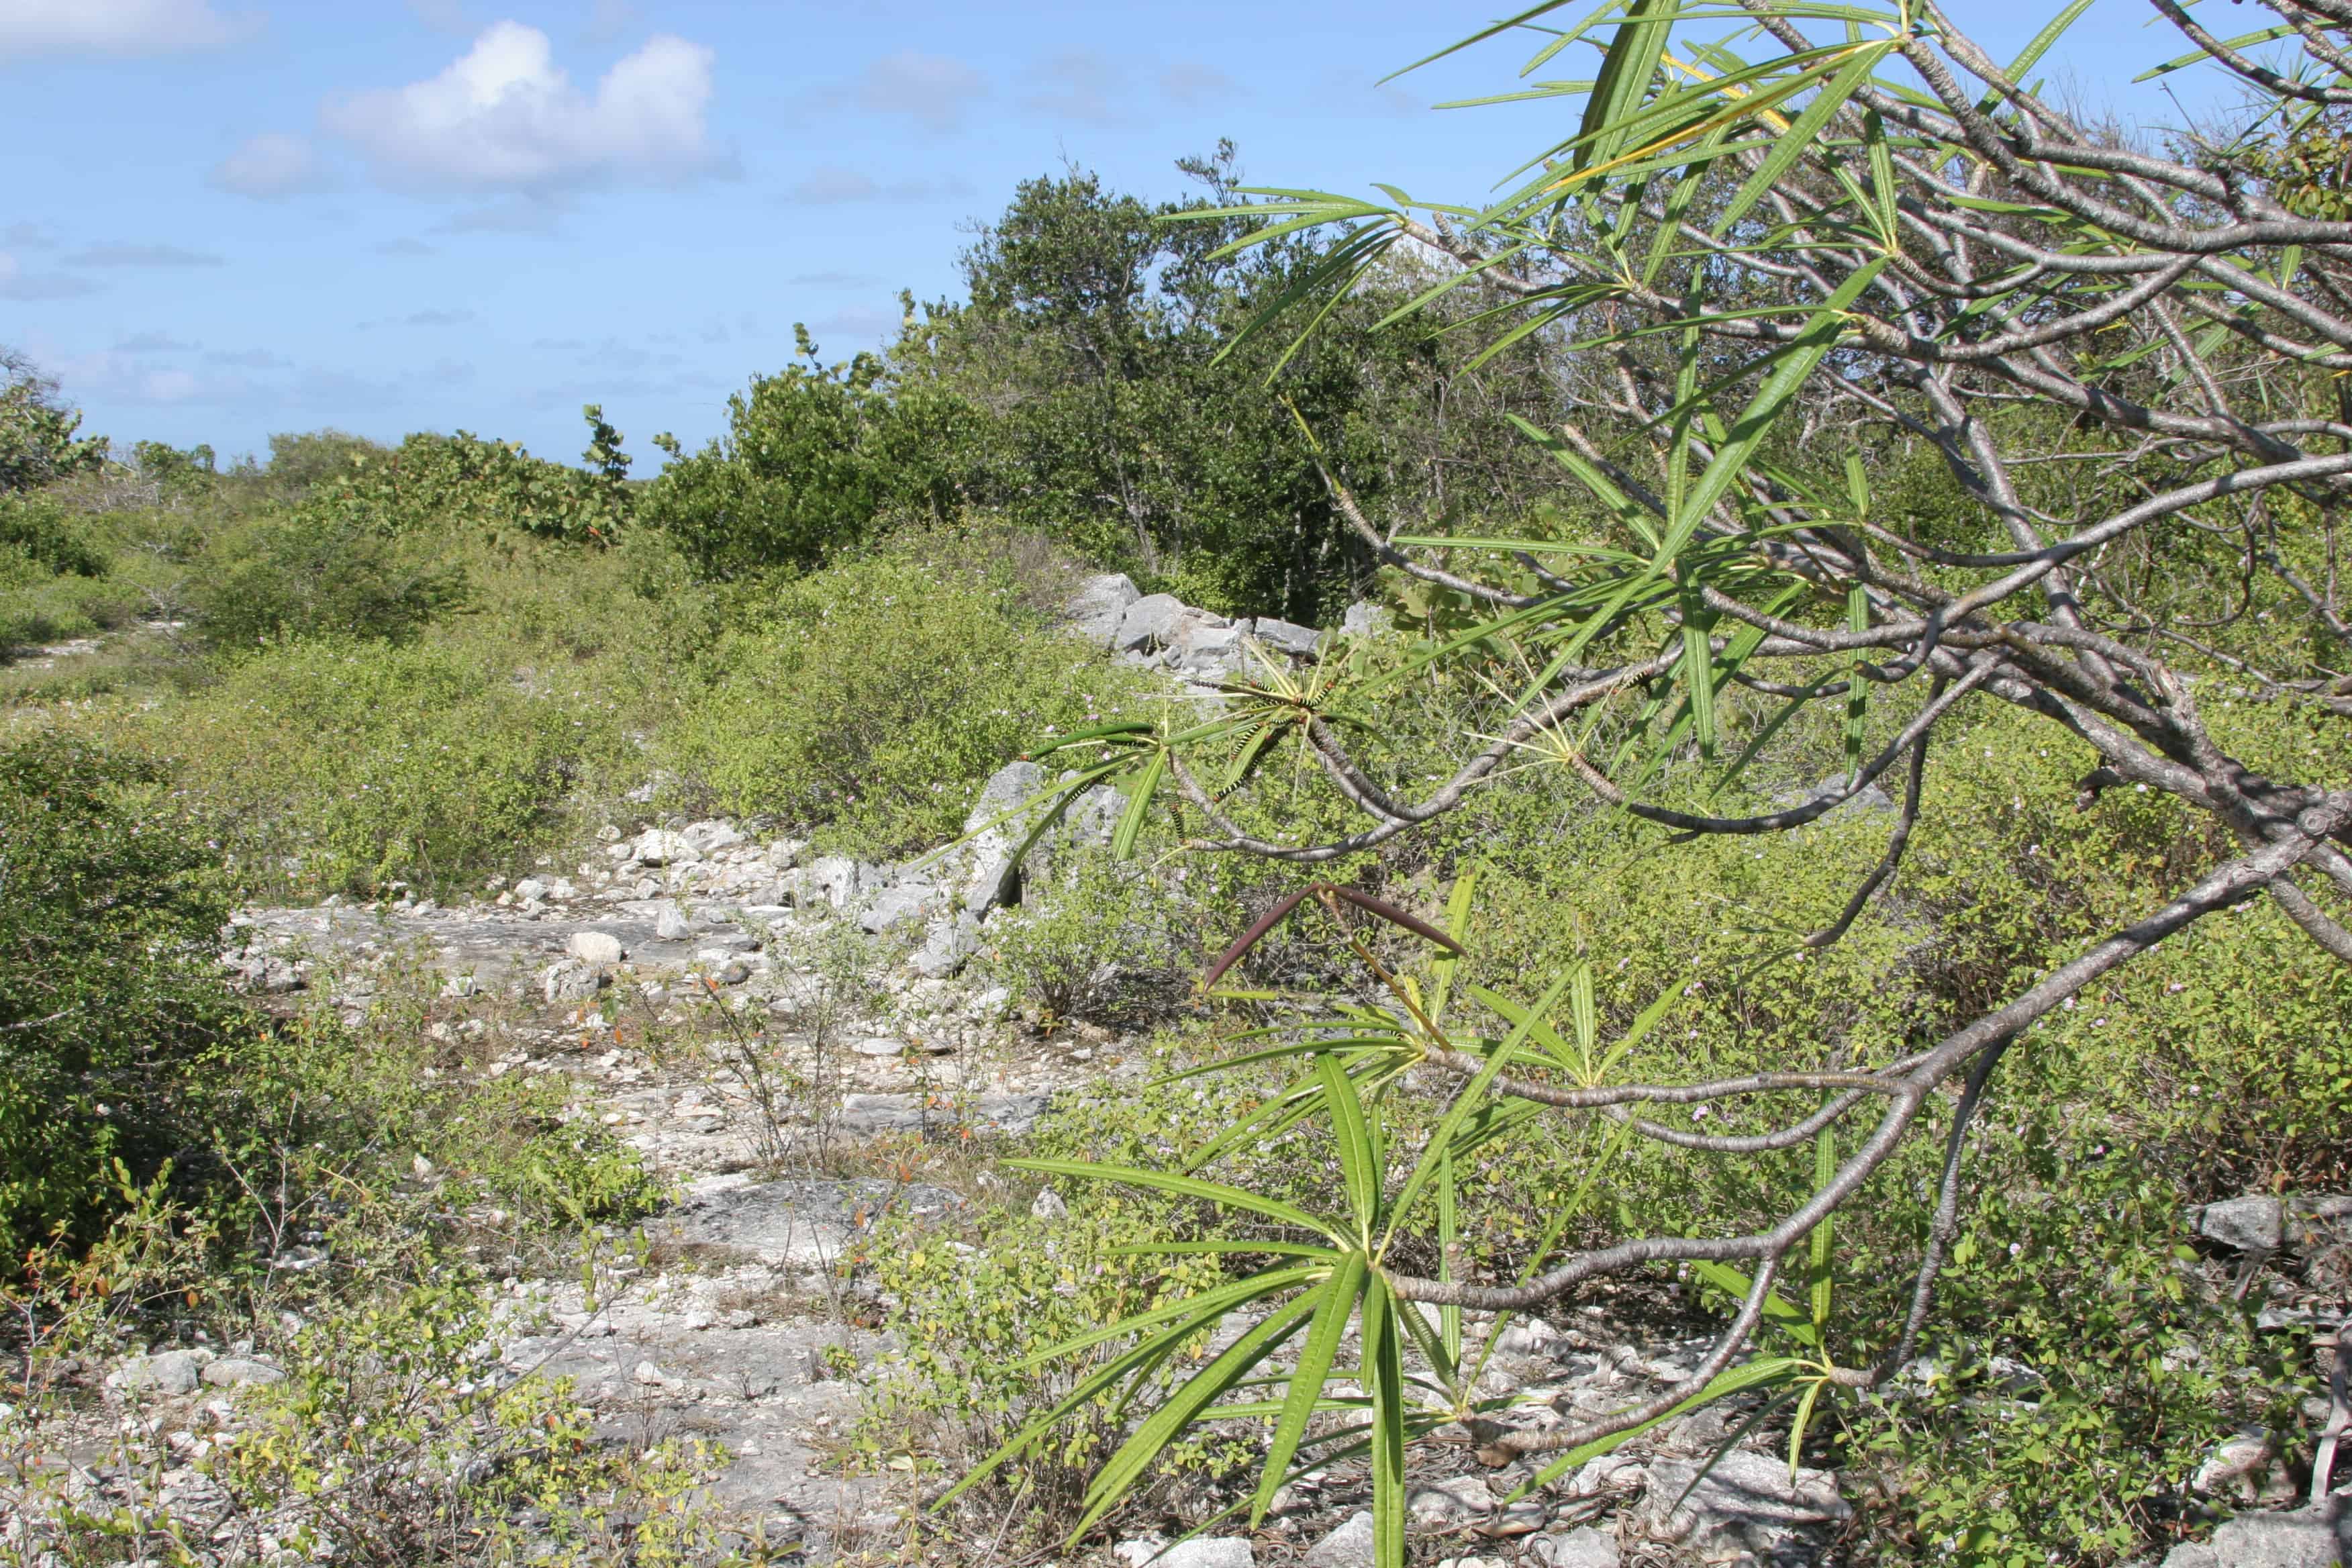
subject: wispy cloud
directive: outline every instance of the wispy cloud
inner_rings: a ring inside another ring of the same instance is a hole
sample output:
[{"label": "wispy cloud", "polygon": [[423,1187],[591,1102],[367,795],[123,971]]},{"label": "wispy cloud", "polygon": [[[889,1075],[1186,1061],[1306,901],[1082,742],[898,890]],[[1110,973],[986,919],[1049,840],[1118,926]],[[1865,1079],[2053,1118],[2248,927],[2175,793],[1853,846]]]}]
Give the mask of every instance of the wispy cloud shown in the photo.
[{"label": "wispy cloud", "polygon": [[183,268],[224,266],[224,258],[216,254],[165,244],[106,243],[91,245],[65,258],[67,266],[84,268]]},{"label": "wispy cloud", "polygon": [[119,341],[115,345],[115,353],[130,354],[175,353],[194,352],[200,345],[173,338],[168,332],[157,330],[132,334]]},{"label": "wispy cloud", "polygon": [[9,0],[0,6],[0,57],[55,55],[153,55],[218,47],[231,42],[252,29],[258,18],[223,14],[205,0]]},{"label": "wispy cloud", "polygon": [[1241,86],[1224,72],[1213,66],[1199,62],[1175,62],[1164,68],[1159,76],[1161,93],[1176,104],[1186,107],[1197,107],[1234,101],[1246,95]]},{"label": "wispy cloud", "polygon": [[236,351],[215,350],[206,352],[203,356],[205,363],[223,366],[258,369],[277,369],[290,368],[293,361],[266,350],[250,349]]},{"label": "wispy cloud", "polygon": [[857,171],[835,167],[819,167],[793,184],[786,194],[788,201],[809,205],[833,205],[864,202],[918,203],[961,198],[970,195],[972,188],[961,177],[952,175],[933,179],[919,178],[885,183]]},{"label": "wispy cloud", "polygon": [[32,273],[23,270],[15,255],[0,250],[0,299],[21,302],[57,300],[89,295],[100,290],[100,285],[89,279],[66,273]]},{"label": "wispy cloud", "polygon": [[904,50],[872,62],[845,95],[860,107],[878,113],[905,114],[931,131],[945,132],[958,128],[973,104],[988,94],[988,85],[978,70],[960,58]]},{"label": "wispy cloud", "polygon": [[1024,106],[1037,111],[1093,125],[1108,126],[1130,121],[1133,96],[1129,89],[1124,71],[1116,62],[1090,51],[1072,51],[1038,63],[1027,74],[1029,89],[1024,100]]},{"label": "wispy cloud", "polygon": [[437,247],[413,237],[404,237],[380,242],[373,247],[376,254],[391,257],[414,258],[438,254]]},{"label": "wispy cloud", "polygon": [[257,198],[268,199],[331,188],[335,182],[331,169],[306,138],[274,132],[250,137],[208,173],[208,183],[216,188]]}]

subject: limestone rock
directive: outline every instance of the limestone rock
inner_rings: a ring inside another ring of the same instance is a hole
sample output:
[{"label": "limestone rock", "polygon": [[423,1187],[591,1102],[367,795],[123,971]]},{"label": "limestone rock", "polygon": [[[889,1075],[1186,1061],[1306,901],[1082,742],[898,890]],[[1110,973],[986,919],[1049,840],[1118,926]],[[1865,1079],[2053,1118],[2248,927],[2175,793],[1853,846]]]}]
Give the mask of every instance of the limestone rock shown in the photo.
[{"label": "limestone rock", "polygon": [[1466,1474],[1442,1481],[1414,1485],[1408,1490],[1405,1501],[1407,1512],[1417,1523],[1434,1528],[1462,1528],[1482,1520],[1494,1510],[1496,1500],[1484,1477]]},{"label": "limestone rock", "polygon": [[929,979],[943,979],[960,971],[980,946],[980,922],[969,910],[956,910],[935,918],[923,943],[909,961],[918,973]]},{"label": "limestone rock", "polygon": [[269,1384],[283,1382],[287,1374],[277,1366],[247,1357],[229,1357],[211,1362],[205,1366],[201,1375],[205,1384],[226,1387],[232,1387],[251,1384]]},{"label": "limestone rock", "polygon": [[701,858],[701,854],[683,834],[661,829],[649,829],[635,840],[632,849],[632,858],[649,867],[660,867],[695,862]]},{"label": "limestone rock", "polygon": [[1798,1469],[1793,1484],[1784,1460],[1739,1448],[1725,1453],[1695,1486],[1700,1464],[1663,1458],[1649,1466],[1643,1521],[1654,1537],[1680,1543],[1705,1563],[1728,1563],[1748,1552],[1768,1559],[1800,1538],[1850,1517],[1851,1508],[1839,1495],[1831,1474],[1814,1469]]},{"label": "limestone rock", "polygon": [[975,835],[969,847],[971,868],[963,886],[962,907],[975,916],[983,915],[994,904],[1011,901],[1018,892],[1020,868],[1016,852],[1029,827],[1017,811],[1046,788],[1046,770],[1034,762],[1016,762],[998,770],[987,782],[963,826],[966,835]]},{"label": "limestone rock", "polygon": [[1141,596],[1130,579],[1118,573],[1088,577],[1065,608],[1072,630],[1099,647],[1108,647],[1127,609]]},{"label": "limestone rock", "polygon": [[1124,609],[1110,642],[1114,651],[1128,653],[1144,651],[1164,646],[1172,637],[1178,620],[1191,610],[1172,595],[1157,594],[1137,599]]},{"label": "limestone rock", "polygon": [[2238,1514],[2217,1528],[2210,1542],[2184,1542],[2174,1547],[2163,1560],[2163,1568],[2334,1568],[2352,1559],[2352,1510],[2338,1498],[2291,1512],[2253,1512]]},{"label": "limestone rock", "polygon": [[859,926],[871,934],[880,934],[924,918],[940,899],[939,889],[925,882],[904,882],[883,889],[858,916]]},{"label": "limestone rock", "polygon": [[567,958],[549,965],[539,973],[539,987],[546,1002],[551,1005],[583,1002],[594,997],[603,981],[598,970],[574,958]]},{"label": "limestone rock", "polygon": [[1621,1555],[1616,1539],[1589,1524],[1562,1534],[1543,1536],[1529,1543],[1522,1560],[1547,1568],[1619,1568]]},{"label": "limestone rock", "polygon": [[131,1359],[108,1374],[105,1386],[122,1392],[174,1396],[193,1392],[198,1385],[201,1372],[208,1356],[205,1352],[175,1351]]},{"label": "limestone rock", "polygon": [[1307,1568],[1372,1568],[1374,1558],[1374,1521],[1370,1510],[1358,1510],[1309,1550],[1302,1560]]},{"label": "limestone rock", "polygon": [[1114,1549],[1114,1554],[1130,1568],[1255,1568],[1255,1552],[1249,1542],[1241,1538],[1198,1538],[1170,1546],[1157,1540],[1139,1540],[1122,1542]]},{"label": "limestone rock", "polygon": [[603,931],[583,930],[572,933],[567,943],[567,951],[571,956],[583,963],[599,968],[608,968],[620,963],[625,954],[623,945],[617,937]]}]

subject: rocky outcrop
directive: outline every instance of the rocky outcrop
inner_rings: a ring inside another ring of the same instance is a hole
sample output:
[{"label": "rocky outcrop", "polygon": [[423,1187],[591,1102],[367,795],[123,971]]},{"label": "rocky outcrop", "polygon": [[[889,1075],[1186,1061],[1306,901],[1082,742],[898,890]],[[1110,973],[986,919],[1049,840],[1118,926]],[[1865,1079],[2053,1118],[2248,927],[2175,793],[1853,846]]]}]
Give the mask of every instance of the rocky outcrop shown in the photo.
[{"label": "rocky outcrop", "polygon": [[[1168,594],[1143,595],[1124,574],[1110,574],[1087,579],[1065,608],[1069,631],[1133,663],[1165,669],[1192,685],[1213,689],[1224,680],[1252,674],[1256,658],[1310,662],[1328,646],[1328,634],[1274,617],[1230,618],[1191,605]],[[1369,617],[1356,617],[1368,631],[1372,624]]]}]

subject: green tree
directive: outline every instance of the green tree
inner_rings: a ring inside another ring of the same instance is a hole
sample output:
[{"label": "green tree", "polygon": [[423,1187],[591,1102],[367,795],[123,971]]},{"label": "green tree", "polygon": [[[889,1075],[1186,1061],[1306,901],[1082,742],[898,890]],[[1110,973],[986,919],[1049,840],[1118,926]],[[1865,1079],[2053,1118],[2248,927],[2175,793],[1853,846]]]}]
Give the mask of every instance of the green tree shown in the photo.
[{"label": "green tree", "polygon": [[102,437],[78,437],[81,416],[57,402],[58,387],[19,352],[0,345],[0,493],[37,488],[79,473],[96,469],[105,459],[108,445]]},{"label": "green tree", "polygon": [[[1273,191],[1200,215],[1285,245],[1306,225],[1330,235],[1306,275],[1327,301],[1376,280],[1383,256],[1443,257],[1459,288],[1507,297],[1472,320],[1490,344],[1559,329],[1583,342],[1549,418],[1522,428],[1559,473],[1558,503],[1494,532],[1457,518],[1373,543],[1382,564],[1457,611],[1455,633],[1389,664],[1370,656],[1263,685],[1209,720],[1104,725],[1044,748],[1079,765],[1066,788],[1127,784],[1126,841],[1164,793],[1192,843],[1312,868],[1434,829],[1507,767],[1547,768],[1666,841],[1733,845],[1811,827],[1881,780],[1901,794],[1880,852],[1849,868],[1829,833],[1792,840],[1800,862],[1843,871],[1834,912],[1740,937],[1740,964],[1627,999],[1586,953],[1562,953],[1527,994],[1457,988],[1472,877],[1438,923],[1356,888],[1311,883],[1268,910],[1206,976],[1212,986],[1284,917],[1320,909],[1378,987],[1320,998],[1228,1068],[1287,1059],[1296,1077],[1174,1166],[1028,1161],[1055,1181],[1108,1182],[1203,1202],[1223,1215],[1215,1247],[1272,1265],[1062,1346],[1096,1356],[1072,1391],[982,1468],[1014,1458],[1096,1397],[1151,1405],[1092,1481],[1081,1528],[1108,1515],[1196,1423],[1237,1412],[1274,1423],[1252,1521],[1297,1472],[1361,1452],[1372,1469],[1377,1562],[1402,1564],[1409,1451],[1439,1426],[1471,1429],[1496,1462],[1528,1461],[1528,1490],[1706,1403],[1755,1392],[1790,1411],[1789,1458],[1919,1351],[1966,1215],[1972,1121],[2056,1049],[2079,999],[2104,1002],[2164,943],[2259,899],[2301,932],[2312,964],[2352,963],[2352,795],[2336,531],[2352,495],[2352,441],[2336,378],[2352,361],[2352,224],[2270,181],[2242,148],[2130,146],[2028,85],[2084,4],[2071,5],[2011,62],[1988,54],[1933,0],[1886,6],[1559,0],[1477,34],[1526,36],[1532,55],[1507,99],[1565,110],[1499,190],[1444,203]],[[1810,1032],[1725,1067],[1639,1046],[1686,994],[1796,984],[1906,876],[1909,846],[1940,827],[1925,784],[1930,749],[1998,713],[2082,767],[2076,812],[2176,811],[2189,825],[2105,922],[1956,984],[1951,1015],[1916,1019],[1874,1049]],[[1682,1379],[1610,1410],[1541,1426],[1509,1423],[1459,1315],[1552,1310],[1601,1280],[1676,1267],[1721,1310],[1715,1340]],[[2352,99],[2352,25],[2334,0],[2264,0],[2279,26],[2226,42],[2162,0],[2194,63],[2218,66],[2270,113],[2326,110]],[[1464,1253],[1465,1174],[1516,1127],[1581,1128],[1580,1165],[1540,1173],[1572,1199],[1525,1256],[1479,1265]],[[1752,1201],[1570,1229],[1577,1202],[1625,1144],[1742,1179]],[[2030,1508],[1960,1544],[1979,1563],[2119,1555],[2130,1534]],[[1354,725],[1378,694],[1452,672],[1496,693],[1474,723],[1440,711],[1411,748]],[[1876,1311],[1852,1313],[1846,1215],[1886,1193],[1933,1194],[1902,1255],[1868,1260]],[[1306,1203],[1208,1174],[1312,1124],[1316,1163],[1339,1174]],[[1759,799],[1748,767],[1790,725],[1833,738],[1843,766],[1819,788]],[[1295,747],[1298,779],[1328,779],[1353,821],[1339,830],[1301,805],[1253,817],[1238,791],[1264,762]],[[1629,959],[1679,934],[1633,925],[1590,938]],[[1549,832],[1483,841],[1483,856],[1535,863]],[[1404,968],[1379,924],[1434,944],[1431,962]],[[2303,51],[2292,75],[2240,52],[2277,38]],[[1938,476],[1923,508],[1898,504],[1921,452]],[[1679,919],[1710,928],[1721,890],[1702,879]],[[1189,1349],[1198,1368],[1164,1399],[1145,1393]],[[2233,722],[2242,700],[2291,710],[2293,723]],[[1447,1080],[1439,1107],[1416,1106],[1407,1073]]]}]

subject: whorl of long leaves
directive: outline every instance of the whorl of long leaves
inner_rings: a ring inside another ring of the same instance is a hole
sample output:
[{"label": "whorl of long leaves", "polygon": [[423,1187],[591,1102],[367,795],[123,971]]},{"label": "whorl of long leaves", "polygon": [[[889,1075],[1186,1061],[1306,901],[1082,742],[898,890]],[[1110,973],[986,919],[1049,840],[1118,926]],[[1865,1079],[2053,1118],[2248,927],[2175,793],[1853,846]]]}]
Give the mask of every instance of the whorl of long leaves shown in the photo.
[{"label": "whorl of long leaves", "polygon": [[[2010,703],[2096,752],[2082,804],[2121,784],[2170,795],[2214,821],[2235,848],[2154,900],[2143,916],[1903,1058],[1864,1070],[1822,1060],[1706,1083],[1627,1080],[1626,1041],[1601,1043],[1590,973],[1568,971],[1537,999],[1473,996],[1506,1029],[1482,1037],[1448,1022],[1451,956],[1432,996],[1359,947],[1391,1000],[1336,1003],[1238,1060],[1298,1062],[1298,1078],[1181,1172],[1055,1165],[1049,1173],[1182,1192],[1263,1225],[1262,1238],[1200,1245],[1276,1260],[1236,1285],[1090,1337],[1118,1352],[992,1463],[1017,1455],[1076,1403],[1126,1386],[1231,1316],[1248,1326],[1135,1429],[1088,1499],[1099,1519],[1178,1432],[1205,1418],[1258,1414],[1276,1422],[1255,1514],[1292,1471],[1368,1452],[1381,1563],[1402,1562],[1402,1474],[1411,1441],[1435,1422],[1474,1422],[1495,1461],[1547,1455],[1540,1480],[1713,1397],[1763,1387],[1795,1404],[1793,1454],[1824,1400],[1878,1384],[1913,1353],[1958,1217],[1964,1134],[2000,1055],[2090,984],[2216,910],[2268,896],[2325,952],[2351,963],[2352,780],[2261,777],[2208,729],[2201,696],[2221,682],[2335,720],[2352,714],[2352,634],[2336,591],[2334,531],[2352,494],[2352,237],[2328,170],[2281,149],[2336,127],[2352,97],[2352,8],[2336,0],[2261,0],[2273,24],[2224,39],[2170,0],[2150,3],[2190,47],[2179,61],[2231,73],[2252,104],[2236,129],[2150,143],[2084,121],[2035,89],[2034,71],[2090,2],[2072,0],[2013,58],[1995,58],[1930,0],[1878,6],[1762,0],[1552,0],[1465,39],[1535,38],[1511,100],[1558,104],[1558,132],[1480,200],[1270,189],[1206,216],[1257,222],[1243,247],[1327,226],[1337,239],[1255,331],[1304,331],[1399,246],[1448,259],[1454,269],[1396,318],[1460,289],[1486,304],[1449,317],[1497,349],[1536,331],[1572,336],[1583,368],[1550,419],[1523,431],[1559,465],[1560,503],[1518,534],[1411,533],[1368,515],[1329,474],[1342,513],[1382,562],[1446,611],[1402,675],[1452,661],[1522,672],[1495,733],[1459,737],[1457,767],[1410,795],[1354,747],[1343,666],[1238,683],[1218,717],[1066,738],[1095,758],[1070,790],[1117,782],[1131,799],[1118,838],[1130,847],[1155,797],[1173,795],[1201,847],[1323,865],[1441,818],[1507,765],[1564,768],[1603,805],[1689,836],[1801,828],[1900,768],[1904,796],[1882,858],[1807,948],[1832,944],[1901,868],[1934,736],[1964,704]],[[1477,1142],[1530,1115],[1609,1116],[1618,1134],[1736,1160],[1811,1146],[1814,1179],[1763,1229],[1625,1237],[1582,1251],[1549,1236],[1515,1280],[1413,1274],[1392,1242],[1412,1229],[1451,1260],[1454,1162]],[[1713,1348],[1684,1383],[1601,1417],[1517,1426],[1477,1405],[1457,1313],[1543,1308],[1605,1274],[1685,1264],[1738,1304]],[[1904,1322],[1855,1327],[1843,1365],[1830,1354],[1832,1216],[1908,1139],[1945,1122],[1943,1184]],[[1725,815],[1652,797],[1670,758],[1713,767],[1696,799],[1721,800],[1792,715],[1830,703],[1846,771],[1804,803]],[[1309,1215],[1195,1174],[1242,1141],[1284,1136],[1319,1121],[1345,1173],[1346,1214]],[[1289,746],[1364,819],[1338,838],[1267,837],[1227,810],[1231,791]],[[1438,1131],[1412,1152],[1389,1148],[1385,1106],[1409,1068],[1458,1083]],[[1705,1135],[1644,1113],[1703,1101],[1771,1107],[1767,1131]],[[1725,702],[1777,705],[1727,756]],[[1328,910],[1393,917],[1325,889]]]}]

